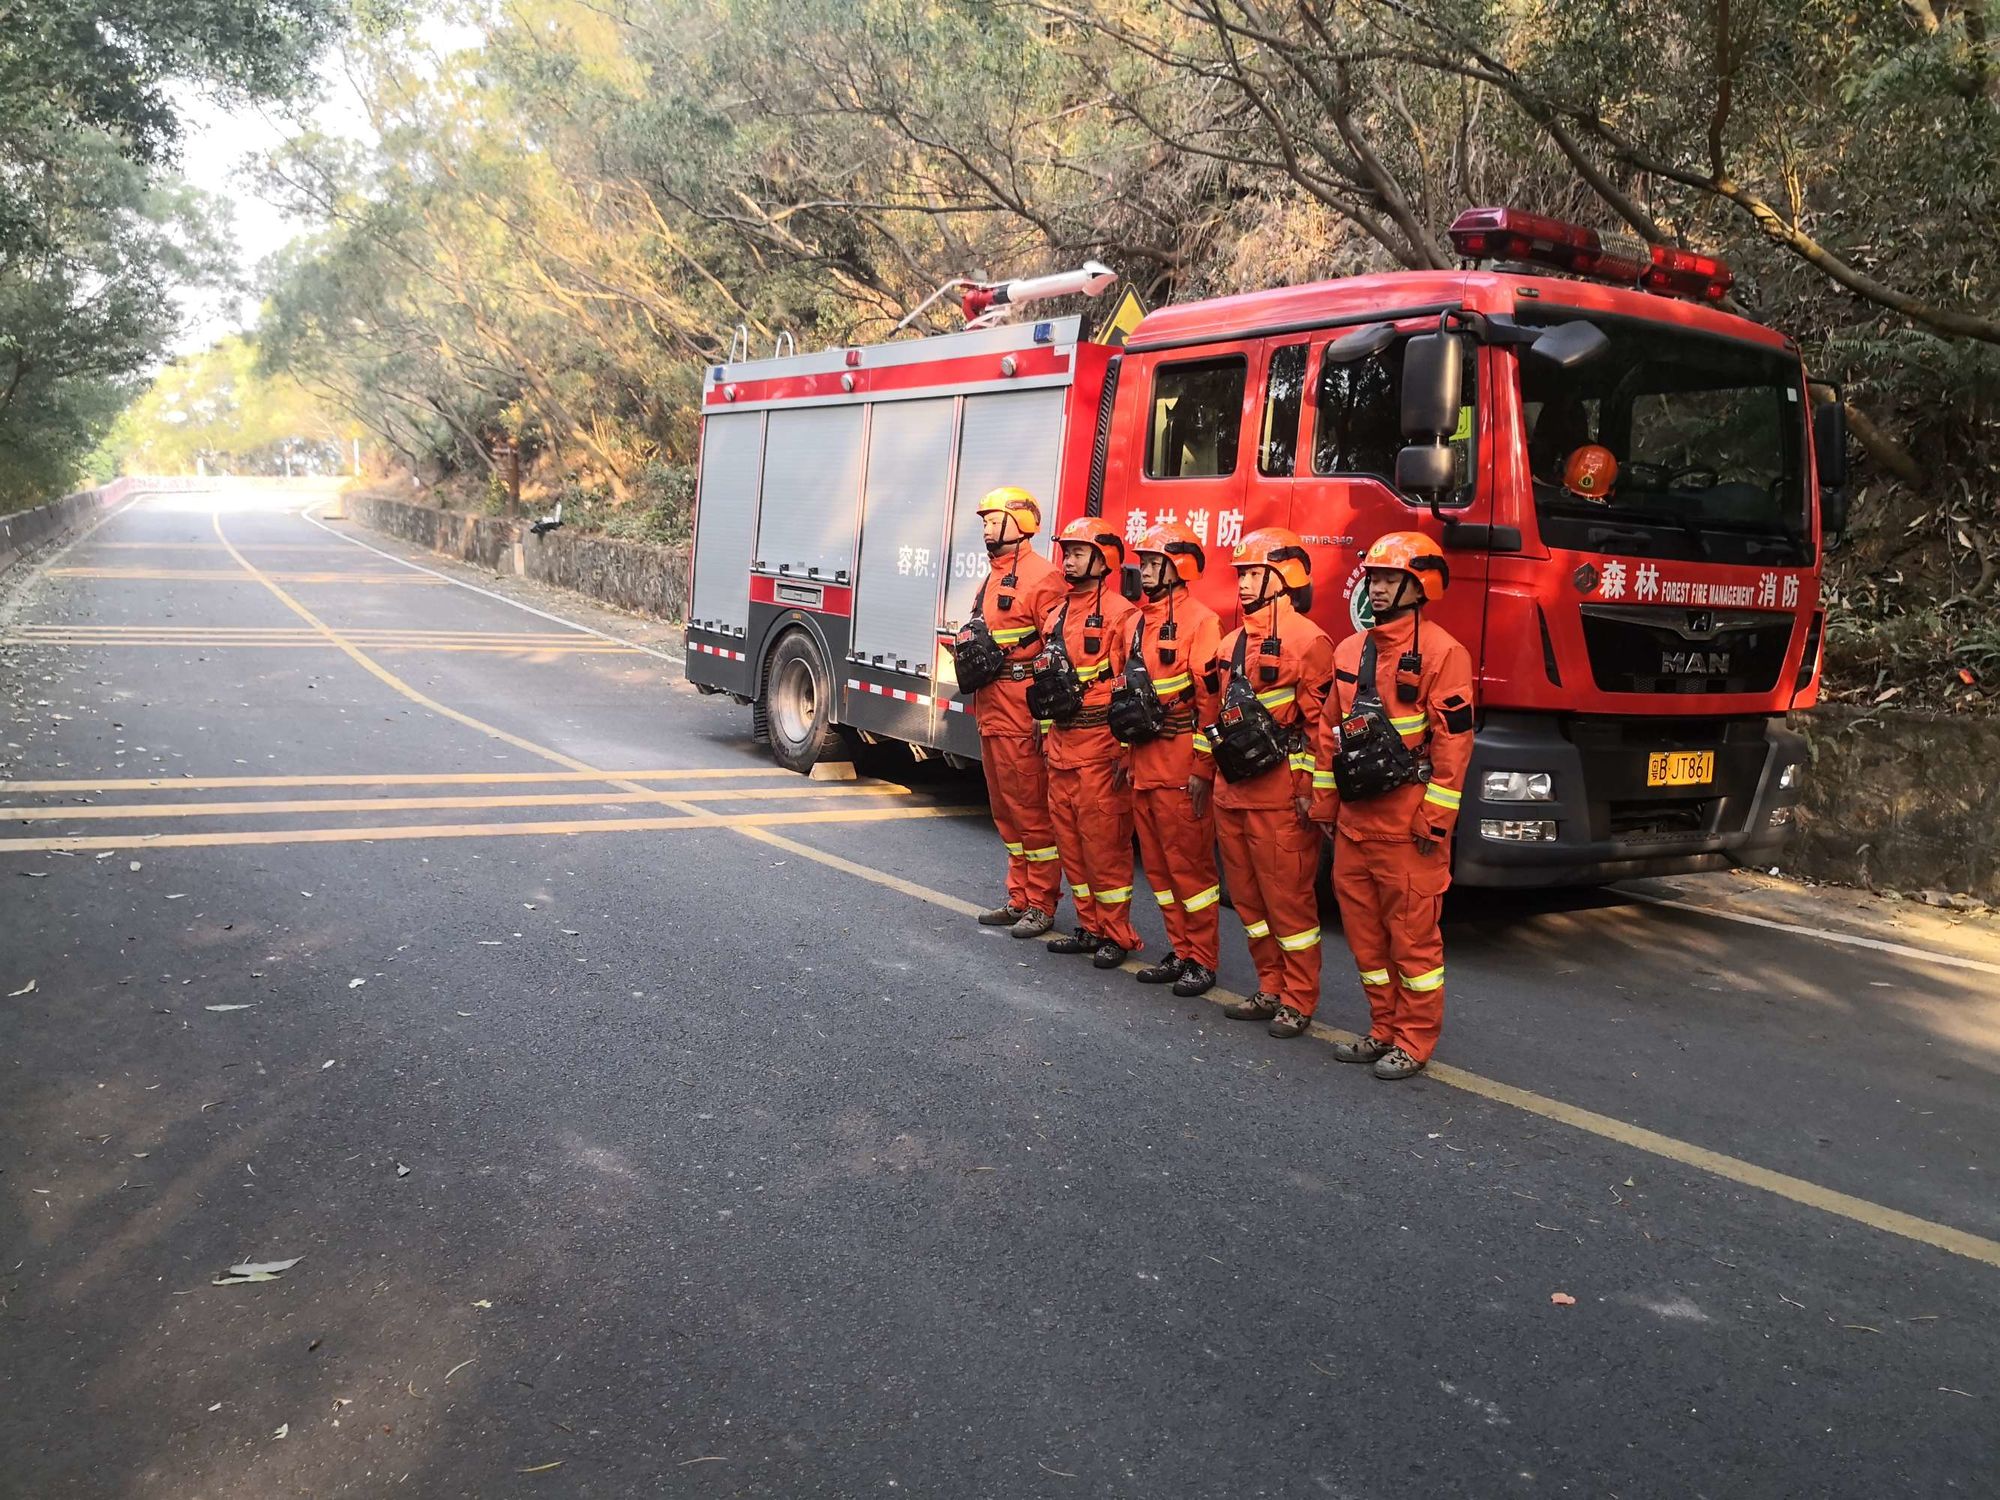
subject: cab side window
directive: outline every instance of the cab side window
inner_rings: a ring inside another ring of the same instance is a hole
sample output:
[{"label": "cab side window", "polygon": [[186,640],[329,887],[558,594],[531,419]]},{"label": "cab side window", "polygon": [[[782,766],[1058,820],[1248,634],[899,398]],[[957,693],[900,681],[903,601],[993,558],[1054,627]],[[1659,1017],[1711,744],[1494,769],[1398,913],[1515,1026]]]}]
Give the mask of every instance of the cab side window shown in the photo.
[{"label": "cab side window", "polygon": [[1242,408],[1247,380],[1247,360],[1239,355],[1160,365],[1154,378],[1147,442],[1146,473],[1150,479],[1169,479],[1225,476],[1235,472],[1242,421]]},{"label": "cab side window", "polygon": [[1259,442],[1259,473],[1273,477],[1290,477],[1294,474],[1301,412],[1304,404],[1307,346],[1302,343],[1274,349],[1268,368]]},{"label": "cab side window", "polygon": [[[1392,480],[1397,452],[1404,444],[1400,426],[1400,379],[1405,341],[1401,340],[1379,354],[1343,363],[1323,358],[1316,394],[1317,411],[1313,449],[1313,473],[1320,475],[1368,475]],[[1457,459],[1459,485],[1469,484],[1472,476],[1473,414],[1476,407],[1475,359],[1465,353],[1459,423],[1450,441]]]}]

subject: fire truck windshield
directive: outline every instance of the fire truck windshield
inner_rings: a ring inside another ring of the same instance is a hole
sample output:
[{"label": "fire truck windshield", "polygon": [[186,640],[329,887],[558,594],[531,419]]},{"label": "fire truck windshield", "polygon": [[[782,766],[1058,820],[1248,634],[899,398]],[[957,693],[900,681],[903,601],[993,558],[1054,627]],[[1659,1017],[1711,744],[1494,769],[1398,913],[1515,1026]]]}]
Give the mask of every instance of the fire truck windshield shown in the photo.
[{"label": "fire truck windshield", "polygon": [[[1561,371],[1524,354],[1519,362],[1524,434],[1542,538],[1549,545],[1578,550],[1757,565],[1802,565],[1810,562],[1805,483],[1805,393],[1798,361],[1777,351],[1638,321],[1592,317],[1611,341],[1606,353],[1576,368]],[[1576,456],[1593,445],[1609,450],[1617,471],[1606,484],[1601,455]]]}]

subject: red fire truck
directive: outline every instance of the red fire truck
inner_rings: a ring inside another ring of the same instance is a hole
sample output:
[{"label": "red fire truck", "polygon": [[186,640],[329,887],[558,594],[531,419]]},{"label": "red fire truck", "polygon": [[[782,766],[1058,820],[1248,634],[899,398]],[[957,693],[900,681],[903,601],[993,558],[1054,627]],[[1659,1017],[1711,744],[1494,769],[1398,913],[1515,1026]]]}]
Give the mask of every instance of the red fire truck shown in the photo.
[{"label": "red fire truck", "polygon": [[[779,762],[803,770],[850,736],[972,762],[979,740],[942,643],[963,620],[986,566],[975,502],[998,484],[1023,485],[1053,509],[1051,531],[1078,514],[1104,515],[1132,538],[1163,518],[1182,520],[1209,544],[1204,594],[1227,621],[1235,614],[1231,544],[1259,526],[1289,526],[1311,547],[1315,618],[1337,637],[1366,624],[1359,556],[1384,531],[1421,529],[1447,549],[1452,583],[1434,617],[1468,646],[1476,666],[1480,722],[1454,861],[1460,882],[1495,885],[1583,883],[1770,861],[1801,795],[1807,754],[1783,715],[1818,698],[1821,540],[1843,528],[1846,436],[1838,402],[1813,411],[1799,351],[1788,338],[1724,309],[1731,273],[1717,261],[1663,247],[1622,247],[1588,229],[1507,208],[1464,213],[1450,235],[1471,269],[1362,276],[1167,307],[1143,318],[1122,349],[1087,341],[1075,316],[716,367],[707,379],[688,637],[690,681],[747,702]],[[1051,288],[1091,290],[1081,274],[975,290],[965,301],[985,324]],[[1610,448],[1620,471],[1609,495],[1579,495],[1562,484],[1568,456],[1591,443]]]}]

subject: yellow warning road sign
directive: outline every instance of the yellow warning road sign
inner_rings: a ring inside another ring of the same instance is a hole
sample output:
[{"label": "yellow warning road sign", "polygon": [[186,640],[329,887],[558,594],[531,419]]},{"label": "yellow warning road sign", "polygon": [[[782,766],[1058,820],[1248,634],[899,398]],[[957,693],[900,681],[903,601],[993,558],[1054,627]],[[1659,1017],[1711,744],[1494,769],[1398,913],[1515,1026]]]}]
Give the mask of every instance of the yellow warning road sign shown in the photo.
[{"label": "yellow warning road sign", "polygon": [[1119,299],[1108,316],[1093,335],[1093,342],[1121,347],[1146,314],[1146,307],[1133,290],[1128,286],[1123,289]]}]

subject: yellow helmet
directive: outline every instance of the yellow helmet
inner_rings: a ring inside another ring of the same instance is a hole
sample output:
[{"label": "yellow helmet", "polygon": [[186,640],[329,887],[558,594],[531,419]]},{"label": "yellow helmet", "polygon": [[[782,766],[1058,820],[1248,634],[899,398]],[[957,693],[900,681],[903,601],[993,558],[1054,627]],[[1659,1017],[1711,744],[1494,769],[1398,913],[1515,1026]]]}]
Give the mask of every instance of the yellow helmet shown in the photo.
[{"label": "yellow helmet", "polygon": [[1041,526],[1041,507],[1031,492],[1018,486],[1002,486],[989,491],[976,506],[976,513],[981,516],[995,512],[1001,512],[1013,519],[1024,537],[1037,534]]}]

